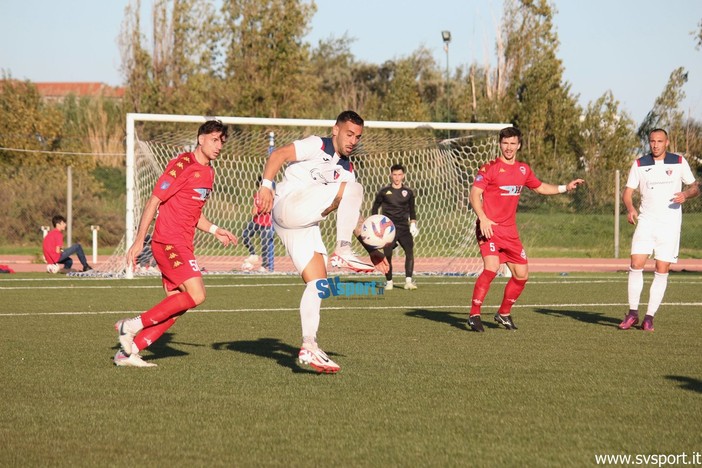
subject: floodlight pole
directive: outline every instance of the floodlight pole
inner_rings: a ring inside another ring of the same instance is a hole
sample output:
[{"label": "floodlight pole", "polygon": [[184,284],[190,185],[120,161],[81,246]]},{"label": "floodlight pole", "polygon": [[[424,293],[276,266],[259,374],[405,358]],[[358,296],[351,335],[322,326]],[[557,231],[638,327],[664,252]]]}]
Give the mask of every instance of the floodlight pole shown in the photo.
[{"label": "floodlight pole", "polygon": [[[449,57],[449,44],[451,41],[451,32],[445,29],[442,33],[442,39],[444,43],[444,48],[446,55],[446,81],[445,85],[446,103],[446,114],[447,123],[451,122],[450,121],[450,80]],[[450,136],[450,131],[447,131],[447,137]]]}]

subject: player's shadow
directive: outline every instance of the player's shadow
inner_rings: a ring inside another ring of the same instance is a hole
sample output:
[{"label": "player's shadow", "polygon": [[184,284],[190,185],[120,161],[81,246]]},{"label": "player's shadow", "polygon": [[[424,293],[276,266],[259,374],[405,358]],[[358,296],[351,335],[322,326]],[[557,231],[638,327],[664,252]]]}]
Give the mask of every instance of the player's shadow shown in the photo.
[{"label": "player's shadow", "polygon": [[[419,318],[429,320],[463,330],[467,330],[467,315],[463,314],[458,315],[454,312],[441,311],[425,309],[415,309],[404,313],[410,317]],[[489,321],[485,320],[482,323],[485,328],[498,328],[498,325]]]},{"label": "player's shadow", "polygon": [[206,346],[205,344],[184,342],[174,341],[173,339],[174,333],[165,333],[152,345],[147,349],[153,353],[151,360],[161,359],[171,357],[180,357],[189,355],[189,353],[173,347],[172,345],[196,347],[202,347]]},{"label": "player's shadow", "polygon": [[666,379],[674,381],[679,382],[678,387],[682,389],[692,391],[698,393],[702,393],[702,380],[690,377],[675,375],[666,375]]},{"label": "player's shadow", "polygon": [[[180,357],[189,355],[188,352],[175,348],[171,345],[201,347],[206,345],[201,344],[175,341],[173,339],[174,334],[166,332],[156,342],[147,348],[147,351],[153,355],[148,357],[149,361],[173,357]],[[113,347],[115,350],[119,349],[119,345]]]},{"label": "player's shadow", "polygon": [[535,312],[554,317],[564,317],[591,324],[604,326],[617,327],[622,320],[607,316],[603,313],[561,309],[537,308],[536,307]]},{"label": "player's shadow", "polygon": [[[280,366],[288,368],[294,373],[308,373],[317,374],[316,371],[298,366],[296,362],[299,348],[286,344],[275,338],[260,338],[256,340],[250,340],[212,343],[212,348],[219,351],[224,350],[233,351],[257,356],[276,361]],[[328,352],[328,356],[335,356],[338,354]]]}]

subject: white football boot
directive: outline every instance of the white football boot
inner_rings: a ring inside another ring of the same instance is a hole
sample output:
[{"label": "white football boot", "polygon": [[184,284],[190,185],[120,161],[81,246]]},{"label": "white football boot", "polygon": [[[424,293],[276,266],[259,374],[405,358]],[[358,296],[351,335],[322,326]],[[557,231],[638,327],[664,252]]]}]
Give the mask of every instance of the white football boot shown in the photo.
[{"label": "white football boot", "polygon": [[364,273],[374,272],[375,268],[372,264],[363,261],[358,258],[349,245],[341,247],[337,247],[330,259],[332,267],[343,268],[349,269],[355,272]]},{"label": "white football boot", "polygon": [[301,348],[298,357],[298,362],[304,365],[308,365],[320,373],[335,373],[340,370],[340,366],[334,362],[327,356],[325,352],[318,348],[315,350],[305,348]]},{"label": "white football boot", "polygon": [[132,354],[128,356],[120,349],[116,354],[113,361],[116,366],[123,367],[156,367],[157,364],[144,361],[142,357],[138,354]]},{"label": "white football boot", "polygon": [[118,338],[121,346],[124,351],[127,355],[131,354],[133,341],[135,336],[138,331],[134,331],[128,326],[129,319],[123,319],[118,321],[114,325],[115,329],[118,333]]}]

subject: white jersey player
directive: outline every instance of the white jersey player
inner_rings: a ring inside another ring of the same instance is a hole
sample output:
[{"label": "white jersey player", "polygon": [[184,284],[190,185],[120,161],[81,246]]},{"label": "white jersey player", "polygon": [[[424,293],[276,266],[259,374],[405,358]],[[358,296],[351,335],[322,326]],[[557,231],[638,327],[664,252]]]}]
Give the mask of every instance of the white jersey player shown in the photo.
[{"label": "white jersey player", "polygon": [[[651,286],[647,312],[642,325],[642,330],[653,331],[653,319],[665,293],[670,265],[677,262],[678,257],[682,218],[681,204],[699,194],[699,189],[688,163],[683,157],[666,151],[669,144],[667,132],[661,129],[655,129],[648,134],[651,153],[636,160],[632,165],[623,195],[623,200],[628,212],[628,222],[637,225],[632,240],[630,269],[628,283],[629,312],[618,328],[626,330],[639,323],[638,310],[640,298],[644,283],[643,276],[643,269],[648,256],[655,252],[655,269],[654,278]],[[638,213],[633,204],[633,192],[639,189],[641,201]],[[682,192],[683,184],[691,186]]]},{"label": "white jersey player", "polygon": [[[262,185],[258,192],[261,212],[272,211],[274,229],[282,241],[296,269],[306,284],[300,304],[303,341],[298,358],[301,363],[309,365],[319,372],[334,373],[340,369],[317,345],[316,338],[320,320],[321,296],[319,292],[328,286],[326,263],[327,253],[318,224],[330,213],[337,210],[337,245],[331,260],[333,265],[347,268],[359,272],[370,272],[376,268],[384,274],[389,267],[382,251],[364,246],[370,253],[372,264],[359,260],[351,249],[351,242],[359,223],[361,206],[363,199],[363,187],[356,181],[352,163],[348,157],[362,138],[364,120],[354,111],[345,111],[339,115],[333,128],[331,138],[309,137],[284,146],[272,152],[264,167]],[[285,163],[289,163],[285,170],[283,181],[274,188],[273,179]]]}]

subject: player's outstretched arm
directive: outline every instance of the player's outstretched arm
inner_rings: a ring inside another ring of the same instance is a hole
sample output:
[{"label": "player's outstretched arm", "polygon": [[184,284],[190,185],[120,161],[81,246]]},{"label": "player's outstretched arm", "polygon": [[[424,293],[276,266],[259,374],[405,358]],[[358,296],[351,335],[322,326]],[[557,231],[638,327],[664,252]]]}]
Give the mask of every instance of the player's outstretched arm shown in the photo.
[{"label": "player's outstretched arm", "polygon": [[237,245],[238,241],[237,237],[229,231],[216,225],[207,219],[201,214],[197,224],[197,228],[203,231],[208,232],[214,235],[225,247],[232,243],[233,245]]},{"label": "player's outstretched arm", "polygon": [[543,183],[533,191],[542,195],[555,195],[563,193],[570,192],[574,191],[577,187],[585,182],[583,179],[578,178],[573,180],[566,184],[562,185],[558,185]]}]

